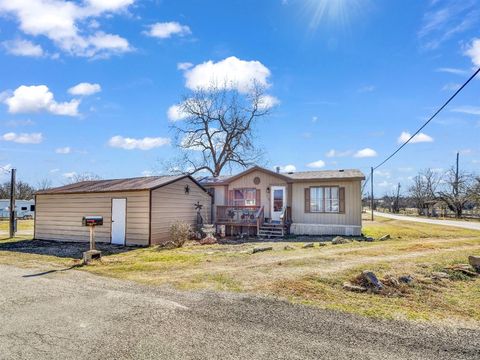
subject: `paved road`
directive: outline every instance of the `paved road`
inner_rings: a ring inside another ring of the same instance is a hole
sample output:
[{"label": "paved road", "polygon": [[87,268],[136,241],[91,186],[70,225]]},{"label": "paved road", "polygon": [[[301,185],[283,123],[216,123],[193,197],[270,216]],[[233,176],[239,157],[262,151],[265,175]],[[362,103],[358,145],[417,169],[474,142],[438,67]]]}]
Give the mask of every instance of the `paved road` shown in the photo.
[{"label": "paved road", "polygon": [[455,221],[455,220],[432,219],[416,217],[412,216],[398,215],[380,212],[375,211],[374,214],[379,216],[393,219],[397,220],[410,221],[431,224],[456,227],[467,229],[476,230],[480,230],[480,222]]},{"label": "paved road", "polygon": [[180,292],[172,289],[147,287],[132,283],[95,276],[78,270],[59,271],[42,274],[32,270],[0,265],[0,359],[7,359],[261,359],[480,359],[480,330],[451,329],[414,325],[410,323],[374,320],[301,306],[296,306],[275,300],[236,294],[201,292]]}]

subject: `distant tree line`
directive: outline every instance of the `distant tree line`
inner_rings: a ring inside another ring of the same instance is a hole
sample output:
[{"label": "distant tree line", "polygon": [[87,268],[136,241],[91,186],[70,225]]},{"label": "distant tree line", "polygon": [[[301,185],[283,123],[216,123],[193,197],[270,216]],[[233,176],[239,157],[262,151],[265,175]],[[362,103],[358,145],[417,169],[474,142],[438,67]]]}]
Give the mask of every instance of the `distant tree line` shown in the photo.
[{"label": "distant tree line", "polygon": [[400,183],[396,190],[387,193],[381,198],[376,200],[376,208],[381,207],[393,213],[399,213],[403,210],[410,209],[416,209],[418,215],[431,216],[437,216],[439,211],[450,212],[457,218],[461,218],[466,210],[480,209],[480,176],[464,171],[459,171],[457,167],[453,167],[444,172],[435,171],[431,169],[426,169],[419,171],[417,175],[413,177],[411,185],[404,194],[400,193]]},{"label": "distant tree line", "polygon": [[[44,190],[52,188],[52,180],[46,178],[39,181],[36,185],[32,185],[26,182],[19,180],[16,181],[15,192],[15,198],[21,200],[28,200],[33,199],[36,191]],[[101,179],[98,175],[90,173],[82,173],[80,174],[75,174],[66,180],[65,184],[69,184],[84,181],[95,180],[99,180]],[[10,181],[6,181],[0,184],[0,199],[10,199],[11,182]]]}]

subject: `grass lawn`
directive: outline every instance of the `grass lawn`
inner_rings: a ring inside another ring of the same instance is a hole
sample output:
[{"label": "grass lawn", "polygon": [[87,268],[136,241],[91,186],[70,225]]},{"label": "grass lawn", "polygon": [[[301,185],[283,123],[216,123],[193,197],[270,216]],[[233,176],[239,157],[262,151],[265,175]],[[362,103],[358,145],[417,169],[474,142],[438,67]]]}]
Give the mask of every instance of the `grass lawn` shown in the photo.
[{"label": "grass lawn", "polygon": [[[273,251],[251,254],[251,249],[259,244],[251,243],[232,245],[211,245],[207,246],[189,245],[179,249],[163,250],[155,247],[135,249],[120,254],[104,256],[102,261],[81,269],[92,273],[154,285],[167,285],[182,289],[204,289],[239,292],[276,296],[293,302],[365,315],[385,318],[430,321],[459,326],[480,327],[480,279],[472,280],[461,277],[455,280],[432,281],[429,276],[432,271],[439,271],[446,265],[457,263],[466,263],[468,255],[480,255],[480,232],[470,230],[394,220],[377,217],[376,222],[364,221],[364,234],[377,238],[385,234],[391,234],[391,240],[380,242],[353,242],[348,244],[309,248],[302,248],[302,242],[274,242],[262,245],[273,245]],[[352,279],[362,271],[367,269],[374,271],[379,277],[410,274],[415,277],[414,285],[403,288],[401,294],[381,295],[347,292],[342,287],[343,283]],[[8,251],[0,251],[0,263],[14,263],[20,266],[31,266],[42,262],[57,266],[73,265],[73,259],[31,254],[14,255]],[[285,250],[287,244],[294,249]]]},{"label": "grass lawn", "polygon": [[[34,224],[34,220],[18,220],[17,224],[18,228],[17,230],[20,231],[33,231]],[[7,220],[0,220],[0,232],[8,232],[9,230],[9,221]],[[1,240],[2,236],[0,233],[0,238]]]}]

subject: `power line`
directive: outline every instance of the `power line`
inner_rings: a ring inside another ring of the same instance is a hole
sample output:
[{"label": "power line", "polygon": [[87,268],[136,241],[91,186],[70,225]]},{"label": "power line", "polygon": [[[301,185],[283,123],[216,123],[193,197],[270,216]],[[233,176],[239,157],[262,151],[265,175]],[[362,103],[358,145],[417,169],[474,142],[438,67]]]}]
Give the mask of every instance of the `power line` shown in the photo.
[{"label": "power line", "polygon": [[407,144],[432,120],[454,99],[473,78],[480,72],[480,68],[478,68],[475,72],[446,102],[427,120],[413,135],[382,162],[380,164],[373,168],[373,170],[375,170],[384,164],[394,156]]}]

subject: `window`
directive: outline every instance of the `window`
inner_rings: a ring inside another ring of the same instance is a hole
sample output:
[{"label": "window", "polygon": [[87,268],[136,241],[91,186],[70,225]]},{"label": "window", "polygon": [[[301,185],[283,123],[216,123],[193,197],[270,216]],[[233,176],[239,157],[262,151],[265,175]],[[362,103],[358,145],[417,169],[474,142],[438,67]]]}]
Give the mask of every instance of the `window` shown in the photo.
[{"label": "window", "polygon": [[329,212],[334,213],[339,212],[339,187],[311,187],[310,190],[310,212]]},{"label": "window", "polygon": [[30,211],[34,212],[35,210],[35,205],[30,205]]},{"label": "window", "polygon": [[22,208],[21,206],[21,211],[26,211],[27,209],[26,205],[25,207],[24,205]]},{"label": "window", "polygon": [[242,189],[235,189],[234,192],[233,201],[233,205],[238,206],[255,206],[256,204],[256,189],[244,188]]}]

